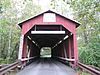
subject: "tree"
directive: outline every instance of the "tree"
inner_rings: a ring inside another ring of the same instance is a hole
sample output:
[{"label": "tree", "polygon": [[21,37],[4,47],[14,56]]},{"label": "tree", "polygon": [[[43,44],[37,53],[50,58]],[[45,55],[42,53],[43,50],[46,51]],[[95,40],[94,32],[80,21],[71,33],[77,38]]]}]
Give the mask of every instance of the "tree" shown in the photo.
[{"label": "tree", "polygon": [[53,9],[57,12],[69,18],[72,18],[72,9],[70,7],[70,3],[69,5],[70,1],[71,0],[51,0],[50,7],[51,5],[51,9]]},{"label": "tree", "polygon": [[100,67],[100,56],[99,57],[98,53],[100,54],[100,49],[99,51],[100,47],[99,45],[100,43],[100,25],[99,27],[100,21],[99,22],[100,18],[100,14],[99,16],[100,12],[100,4],[99,0],[79,0],[75,1],[77,0],[72,0],[71,5],[72,9],[73,7],[74,15],[75,15],[74,18],[81,23],[81,25],[78,30],[77,32],[79,40],[78,39],[79,47],[79,57],[81,62],[88,64],[94,65]]},{"label": "tree", "polygon": [[[21,33],[19,27],[17,26],[18,22],[19,22],[28,18],[32,16],[33,16],[41,11],[41,9],[39,5],[35,5],[33,1],[34,0],[24,0],[20,2],[16,0],[0,0],[0,63],[11,63],[15,61],[17,59],[19,46],[20,34]],[[22,8],[23,7],[25,8]]]}]

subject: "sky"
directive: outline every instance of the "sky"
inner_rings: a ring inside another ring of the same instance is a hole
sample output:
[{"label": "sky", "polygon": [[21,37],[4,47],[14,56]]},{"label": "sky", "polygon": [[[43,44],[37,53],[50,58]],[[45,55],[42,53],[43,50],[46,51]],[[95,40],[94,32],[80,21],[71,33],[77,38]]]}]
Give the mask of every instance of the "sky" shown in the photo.
[{"label": "sky", "polygon": [[[43,11],[48,10],[49,9],[50,1],[52,0],[33,0],[34,3],[38,5],[38,3],[41,7]],[[25,8],[24,6],[26,5],[23,5],[24,0],[12,0],[14,3],[16,8],[20,11]]]},{"label": "sky", "polygon": [[[41,7],[42,9],[42,13],[44,11],[46,11],[50,9],[50,4],[51,0],[33,0],[34,3],[38,5],[38,3]],[[18,17],[22,16],[21,15],[21,13],[22,9],[26,8],[24,6],[26,5],[23,5],[23,1],[25,0],[13,0],[15,3],[15,7],[16,5],[17,10],[19,10]],[[71,19],[73,19],[73,16],[71,10],[68,8],[70,8],[67,4],[66,9],[67,7],[66,15],[63,15]],[[61,6],[62,3],[60,1],[59,5]],[[62,12],[57,12],[60,13]],[[64,6],[64,5],[63,4],[63,6]],[[59,7],[59,9],[60,9],[60,8]]]},{"label": "sky", "polygon": [[49,8],[50,2],[51,0],[34,0],[37,4],[38,2],[39,1],[39,6],[40,4],[43,10],[44,12],[44,10],[48,10]]},{"label": "sky", "polygon": [[[34,0],[37,4],[38,2],[39,1],[39,5],[41,5],[41,6],[44,12],[45,11],[50,9],[50,4],[51,0],[38,0]],[[72,11],[70,9],[69,5],[66,6],[67,10],[66,15],[63,15],[71,19],[73,19]],[[61,6],[61,3],[58,4]],[[59,13],[61,13],[60,11]],[[60,1],[59,0],[59,2],[60,2]],[[69,10],[69,11],[68,12],[68,10]]]}]

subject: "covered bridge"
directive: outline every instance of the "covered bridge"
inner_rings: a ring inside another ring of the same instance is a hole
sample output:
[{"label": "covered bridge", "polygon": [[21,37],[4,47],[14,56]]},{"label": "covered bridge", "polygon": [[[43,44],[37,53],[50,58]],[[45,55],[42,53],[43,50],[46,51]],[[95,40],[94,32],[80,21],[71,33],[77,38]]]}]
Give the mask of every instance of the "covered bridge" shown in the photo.
[{"label": "covered bridge", "polygon": [[78,60],[78,55],[77,42],[76,33],[76,29],[80,24],[59,14],[53,11],[49,10],[47,11],[46,11],[29,19],[24,21],[20,23],[19,22],[19,26],[20,26],[22,31],[21,32],[20,46],[19,50],[19,54],[18,59],[23,61],[28,59],[35,58],[40,58],[40,56],[41,48],[46,47],[50,47],[51,49],[51,58],[53,59],[57,59],[65,63],[67,63],[71,66],[75,68]]}]

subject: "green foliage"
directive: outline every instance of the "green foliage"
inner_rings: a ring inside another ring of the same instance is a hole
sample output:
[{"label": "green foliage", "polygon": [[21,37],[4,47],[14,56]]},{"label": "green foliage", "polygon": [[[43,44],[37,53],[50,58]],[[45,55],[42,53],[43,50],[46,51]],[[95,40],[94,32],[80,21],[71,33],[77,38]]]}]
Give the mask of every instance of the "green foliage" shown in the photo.
[{"label": "green foliage", "polygon": [[79,39],[78,38],[79,52],[79,60],[84,63],[86,64],[93,65],[100,67],[100,4],[99,0],[72,0],[71,5],[72,9],[73,7],[74,15],[75,19],[81,23],[81,25],[78,29],[77,34],[79,35],[77,35]]},{"label": "green foliage", "polygon": [[[15,3],[18,2],[17,0],[4,0],[0,0],[0,64],[6,64],[14,62],[17,59],[19,47],[20,33],[21,33],[19,27],[15,25],[19,24],[17,23],[28,18],[32,16],[33,16],[41,11],[41,9],[39,5],[33,4],[35,3],[31,0],[27,0],[21,1],[24,3],[20,4],[22,3]],[[23,9],[21,8],[24,7]],[[15,2],[13,1],[17,1]]]},{"label": "green foliage", "polygon": [[[61,14],[66,15],[68,13],[69,9],[68,9],[70,5],[71,10],[72,8],[73,10],[74,19],[80,22],[81,24],[77,31],[78,42],[79,50],[79,60],[84,63],[86,64],[93,65],[100,67],[100,4],[99,0],[51,0],[51,8],[54,9],[58,12],[63,13]],[[0,63],[10,63],[15,61],[16,58],[17,60],[17,56],[19,45],[20,29],[15,25],[19,22],[37,14],[42,10],[40,6],[35,4],[34,4],[33,0],[23,0],[22,3],[15,3],[18,2],[17,0],[4,0],[0,0]],[[13,1],[17,1],[15,2]]]},{"label": "green foliage", "polygon": [[41,57],[51,57],[51,48],[49,47],[42,47],[40,53]]},{"label": "green foliage", "polygon": [[[75,20],[77,20],[81,24],[79,28],[77,28],[78,45],[79,51],[79,61],[80,61],[86,64],[91,65],[92,65],[100,67],[100,0],[51,0],[51,4],[52,8],[56,10],[56,11],[60,11],[64,13],[61,14],[65,13],[69,13],[65,10],[68,10],[67,5],[68,5],[71,7],[69,8],[73,10],[73,16]],[[59,5],[59,3],[61,4],[63,5]],[[64,7],[61,6],[65,5],[64,6]]]},{"label": "green foliage", "polygon": [[84,71],[81,71],[79,68],[77,71],[77,74],[82,75],[92,75]]},{"label": "green foliage", "polygon": [[51,5],[51,9],[53,9],[60,13],[61,14],[66,16],[67,15],[68,16],[70,10],[71,13],[71,10],[69,8],[69,4],[70,0],[66,1],[68,0],[51,0],[50,7]]}]

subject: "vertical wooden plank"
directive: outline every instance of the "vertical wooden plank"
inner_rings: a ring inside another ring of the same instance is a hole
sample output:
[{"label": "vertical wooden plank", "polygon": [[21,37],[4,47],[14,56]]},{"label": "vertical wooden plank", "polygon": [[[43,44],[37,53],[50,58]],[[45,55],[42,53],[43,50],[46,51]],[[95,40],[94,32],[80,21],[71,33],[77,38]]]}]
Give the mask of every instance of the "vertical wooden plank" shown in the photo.
[{"label": "vertical wooden plank", "polygon": [[27,56],[27,37],[24,37],[23,45],[22,54],[22,58],[26,58]]},{"label": "vertical wooden plank", "polygon": [[68,46],[69,42],[68,44],[68,37],[65,41],[65,46],[66,50],[67,58],[69,58],[69,50]]},{"label": "vertical wooden plank", "polygon": [[[68,45],[69,55],[69,59],[71,59],[72,58],[71,53],[71,37],[69,35],[68,41]],[[70,67],[71,66],[71,62],[69,62]]]},{"label": "vertical wooden plank", "polygon": [[67,58],[67,55],[65,47],[65,41],[63,45],[64,49],[64,57]]},{"label": "vertical wooden plank", "polygon": [[71,37],[71,55],[73,59],[74,57],[74,49],[73,45],[74,47],[73,40],[73,35],[69,36]]},{"label": "vertical wooden plank", "polygon": [[68,40],[69,38],[69,59],[71,59],[71,41],[69,36]]},{"label": "vertical wooden plank", "polygon": [[19,51],[18,55],[18,59],[21,60],[22,59],[22,55],[23,45],[24,39],[24,35],[21,35],[20,40]]},{"label": "vertical wooden plank", "polygon": [[74,57],[75,61],[74,62],[74,66],[76,67],[78,59],[78,53],[77,42],[76,33],[75,31],[73,35],[73,39],[74,51]]}]

